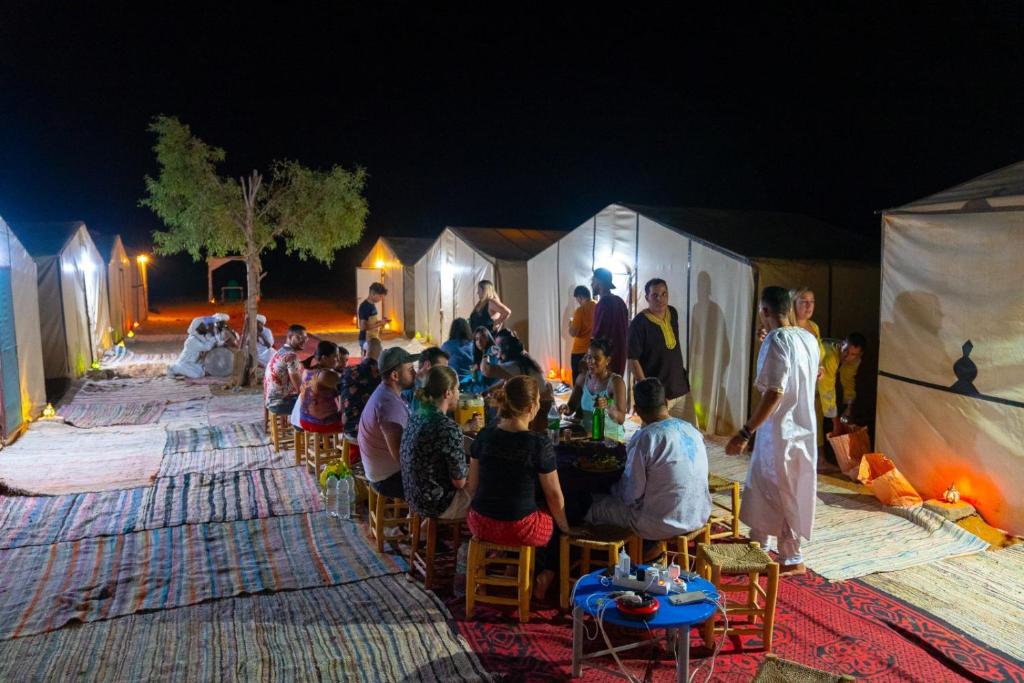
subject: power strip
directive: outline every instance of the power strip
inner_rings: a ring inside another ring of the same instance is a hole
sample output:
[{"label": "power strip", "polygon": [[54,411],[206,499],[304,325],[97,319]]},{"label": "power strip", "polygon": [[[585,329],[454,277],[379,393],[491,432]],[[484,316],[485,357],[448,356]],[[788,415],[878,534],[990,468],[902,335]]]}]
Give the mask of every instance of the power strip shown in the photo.
[{"label": "power strip", "polygon": [[630,574],[622,574],[617,568],[612,578],[612,584],[616,586],[657,595],[668,595],[672,590],[685,591],[687,586],[681,582],[675,583],[665,574],[656,570],[649,569],[645,578],[639,579]]}]

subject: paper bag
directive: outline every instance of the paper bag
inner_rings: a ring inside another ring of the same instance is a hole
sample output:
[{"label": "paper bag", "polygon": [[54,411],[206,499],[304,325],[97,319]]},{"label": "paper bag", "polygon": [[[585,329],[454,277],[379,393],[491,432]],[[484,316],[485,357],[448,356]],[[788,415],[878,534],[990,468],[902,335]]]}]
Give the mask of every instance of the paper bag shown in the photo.
[{"label": "paper bag", "polygon": [[881,453],[867,453],[862,456],[858,472],[858,480],[871,488],[874,495],[883,504],[898,507],[911,507],[920,504],[924,501],[901,472],[895,467],[894,463]]},{"label": "paper bag", "polygon": [[836,456],[838,466],[843,473],[851,479],[858,479],[860,463],[863,455],[871,451],[870,440],[867,427],[860,426],[849,432],[842,434],[830,433],[827,438]]}]

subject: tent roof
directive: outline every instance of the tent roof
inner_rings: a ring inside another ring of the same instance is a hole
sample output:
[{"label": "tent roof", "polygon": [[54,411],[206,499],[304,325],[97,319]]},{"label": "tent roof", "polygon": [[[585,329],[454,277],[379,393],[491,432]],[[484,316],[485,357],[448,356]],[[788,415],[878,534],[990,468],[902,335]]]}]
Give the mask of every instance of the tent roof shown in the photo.
[{"label": "tent roof", "polygon": [[449,229],[482,254],[501,260],[520,261],[528,260],[564,236],[565,232],[539,229],[511,228],[449,227]]},{"label": "tent roof", "polygon": [[61,252],[65,245],[72,237],[80,227],[84,227],[84,222],[80,221],[56,222],[22,223],[17,224],[14,228],[15,232],[25,248],[33,258],[57,255]]},{"label": "tent roof", "polygon": [[620,204],[668,228],[694,237],[746,258],[826,259],[836,258],[851,259],[872,257],[877,251],[877,247],[871,248],[864,236],[809,216],[780,212],[644,206],[635,204]]},{"label": "tent roof", "polygon": [[[120,235],[116,234],[102,233],[90,233],[105,263],[109,263],[112,257],[115,243],[120,239]],[[122,248],[124,248],[123,240],[122,242]]]},{"label": "tent roof", "polygon": [[912,202],[900,208],[904,209],[939,204],[1024,195],[1024,160],[977,177],[937,193]]},{"label": "tent roof", "polygon": [[402,264],[409,265],[413,265],[424,255],[434,242],[435,240],[431,238],[405,237],[382,236],[380,239],[386,242],[390,247]]}]

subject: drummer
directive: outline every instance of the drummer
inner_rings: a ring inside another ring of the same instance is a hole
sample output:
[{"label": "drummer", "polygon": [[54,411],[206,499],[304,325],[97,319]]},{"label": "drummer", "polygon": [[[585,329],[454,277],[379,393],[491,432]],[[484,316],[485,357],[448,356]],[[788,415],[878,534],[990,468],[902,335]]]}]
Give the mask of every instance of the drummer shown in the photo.
[{"label": "drummer", "polygon": [[228,324],[230,317],[227,313],[216,313],[213,315],[214,325],[214,334],[216,338],[216,345],[231,348],[237,348],[239,345],[239,339],[238,335]]},{"label": "drummer", "polygon": [[606,414],[604,433],[604,438],[621,442],[625,440],[624,424],[629,407],[626,386],[622,377],[610,370],[611,346],[606,339],[595,338],[590,342],[587,354],[584,359],[587,371],[578,377],[568,402],[558,407],[562,414],[574,414],[581,419],[583,428],[589,431],[593,414],[596,409],[604,409]]}]

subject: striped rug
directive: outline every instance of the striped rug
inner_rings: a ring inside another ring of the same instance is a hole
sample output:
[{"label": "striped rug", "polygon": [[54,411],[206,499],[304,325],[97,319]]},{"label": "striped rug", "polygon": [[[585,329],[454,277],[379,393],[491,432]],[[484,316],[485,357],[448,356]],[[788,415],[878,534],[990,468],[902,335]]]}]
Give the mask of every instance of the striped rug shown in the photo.
[{"label": "striped rug", "polygon": [[174,476],[191,472],[198,473],[211,473],[263,469],[275,469],[295,466],[294,454],[290,451],[275,452],[271,446],[250,446],[210,450],[189,453],[185,452],[165,453],[159,471],[159,477]]},{"label": "striped rug", "polygon": [[93,403],[86,401],[76,401],[60,408],[59,413],[67,423],[80,428],[92,428],[104,426],[148,424],[158,422],[167,405],[164,401],[154,401],[139,403],[118,404],[112,403]]},{"label": "striped rug", "polygon": [[218,426],[250,422],[262,419],[264,402],[261,391],[253,393],[239,393],[215,396],[211,399],[209,407],[209,425]]},{"label": "striped rug", "polygon": [[141,517],[139,529],[165,528],[186,524],[252,519],[321,511],[323,507],[317,483],[302,466],[280,469],[266,469],[208,474],[188,474],[158,479],[147,500],[144,513]]},{"label": "striped rug", "polygon": [[92,622],[149,610],[169,609],[244,594],[336,585],[404,571],[404,562],[378,554],[362,537],[356,523],[337,521],[324,512],[236,522],[188,525],[64,543],[0,550],[0,640],[50,631],[73,621]]},{"label": "striped rug", "polygon": [[323,506],[315,480],[300,466],[285,469],[241,471],[213,474],[189,474],[159,479],[155,487],[143,487],[125,490],[46,497],[0,497],[0,549],[78,540],[188,524],[234,521],[321,511]]},{"label": "striped rug", "polygon": [[204,397],[185,401],[176,402],[168,404],[158,423],[162,425],[168,430],[179,430],[205,426],[209,424],[208,418],[209,414],[208,409],[210,398]]},{"label": "striped rug", "polygon": [[865,583],[934,615],[987,646],[1024,662],[1024,638],[1020,635],[1024,622],[1024,543],[1001,550],[948,559],[900,571],[875,574],[860,579]]},{"label": "striped rug", "polygon": [[4,448],[0,457],[0,478],[10,486],[46,495],[133,488],[152,484],[162,461],[166,431],[159,425],[134,425],[96,428],[84,430],[68,425],[39,421],[31,424],[28,430],[14,443]]},{"label": "striped rug", "polygon": [[[867,488],[833,485],[819,477],[814,526],[811,540],[802,544],[807,566],[829,580],[843,580],[931,563],[944,558],[983,552],[989,543],[960,527],[921,507],[908,509],[882,506]],[[725,456],[723,439],[707,440],[709,469],[720,476],[745,483],[750,456]],[[726,503],[727,496],[716,494],[716,499]],[[750,530],[743,524],[743,534]]]},{"label": "striped rug", "polygon": [[73,397],[72,402],[85,401],[92,403],[112,403],[123,404],[159,400],[171,403],[201,398],[209,398],[213,395],[208,386],[194,386],[166,377],[154,377],[152,378],[131,378],[95,381],[88,381],[79,388]]},{"label": "striped rug", "polygon": [[181,682],[206,681],[441,681],[470,683],[491,680],[464,639],[450,627],[451,614],[435,596],[401,577],[380,577],[346,585],[219,600],[198,605],[124,617],[0,643],[0,680],[35,682],[64,680]]},{"label": "striped rug", "polygon": [[210,427],[203,427],[168,431],[164,451],[168,454],[180,452],[196,452],[235,447],[267,445],[270,441],[261,421],[257,422]]}]

